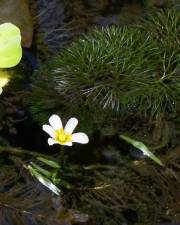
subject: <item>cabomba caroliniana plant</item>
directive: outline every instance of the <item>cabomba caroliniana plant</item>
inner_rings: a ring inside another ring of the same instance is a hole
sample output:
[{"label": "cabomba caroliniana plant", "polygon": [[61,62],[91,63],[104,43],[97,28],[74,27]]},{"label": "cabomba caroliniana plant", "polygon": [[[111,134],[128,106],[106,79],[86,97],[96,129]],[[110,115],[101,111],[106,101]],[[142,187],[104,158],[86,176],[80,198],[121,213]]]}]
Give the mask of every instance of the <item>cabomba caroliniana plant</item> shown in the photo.
[{"label": "cabomba caroliniana plant", "polygon": [[5,23],[0,25],[0,69],[1,67],[0,74],[0,95],[2,92],[2,87],[3,87],[9,82],[10,78],[9,74],[5,71],[1,69],[7,68],[10,68],[16,66],[19,62],[21,59],[22,55],[21,40],[21,36],[20,31],[18,27],[11,23]]},{"label": "cabomba caroliniana plant", "polygon": [[118,26],[91,29],[88,33],[81,36],[69,45],[64,47],[62,51],[48,64],[41,67],[35,75],[33,94],[31,104],[31,108],[34,118],[40,122],[40,124],[44,123],[52,112],[58,114],[63,114],[67,116],[73,115],[81,119],[80,128],[87,132],[92,133],[96,130],[100,130],[104,134],[116,134],[121,132],[119,124],[122,124],[122,120],[131,116],[141,118],[142,121],[145,116],[147,122],[154,120],[153,124],[157,124],[158,119],[173,113],[177,113],[179,107],[180,91],[180,54],[179,50],[180,36],[180,11],[170,9],[147,15],[145,19],[137,24],[122,27]]}]

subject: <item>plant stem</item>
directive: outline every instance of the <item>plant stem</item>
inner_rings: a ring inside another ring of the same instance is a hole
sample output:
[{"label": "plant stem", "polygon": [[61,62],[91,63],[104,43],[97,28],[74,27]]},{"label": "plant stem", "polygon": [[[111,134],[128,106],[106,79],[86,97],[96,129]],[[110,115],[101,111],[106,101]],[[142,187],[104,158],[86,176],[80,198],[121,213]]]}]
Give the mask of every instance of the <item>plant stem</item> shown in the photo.
[{"label": "plant stem", "polygon": [[16,155],[21,156],[28,155],[36,157],[42,156],[43,157],[49,158],[49,156],[47,155],[32,151],[19,148],[17,148],[9,146],[0,146],[0,153],[5,152],[6,152],[12,155]]},{"label": "plant stem", "polygon": [[65,167],[66,161],[65,150],[63,146],[61,146],[60,157],[60,163],[63,169]]}]

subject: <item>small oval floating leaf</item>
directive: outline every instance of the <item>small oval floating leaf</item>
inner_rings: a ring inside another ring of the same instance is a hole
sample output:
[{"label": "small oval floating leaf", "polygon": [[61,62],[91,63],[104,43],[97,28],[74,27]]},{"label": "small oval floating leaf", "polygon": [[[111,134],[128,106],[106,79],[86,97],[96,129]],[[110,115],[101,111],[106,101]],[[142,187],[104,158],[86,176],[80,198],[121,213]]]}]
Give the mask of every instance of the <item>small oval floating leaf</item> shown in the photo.
[{"label": "small oval floating leaf", "polygon": [[148,156],[150,158],[154,161],[161,166],[165,166],[164,165],[161,160],[154,155],[147,147],[143,142],[138,142],[140,141],[135,140],[124,135],[120,135],[121,138],[127,142],[132,145],[136,148],[142,151],[144,155]]},{"label": "small oval floating leaf", "polygon": [[19,28],[11,23],[5,23],[0,25],[0,68],[9,68],[14,66],[18,64],[22,56],[21,39],[20,31]]},{"label": "small oval floating leaf", "polygon": [[43,176],[35,170],[32,166],[28,165],[28,168],[32,176],[35,176],[38,180],[38,181],[48,188],[50,190],[56,194],[57,195],[61,194],[60,193],[60,189],[56,186],[48,179]]}]

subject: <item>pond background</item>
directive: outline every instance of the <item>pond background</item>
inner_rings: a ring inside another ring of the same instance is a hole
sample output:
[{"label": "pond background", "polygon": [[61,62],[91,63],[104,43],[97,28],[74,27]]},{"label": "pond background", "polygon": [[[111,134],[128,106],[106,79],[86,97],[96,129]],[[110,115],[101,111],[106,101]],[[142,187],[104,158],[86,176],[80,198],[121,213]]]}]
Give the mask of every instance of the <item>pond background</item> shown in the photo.
[{"label": "pond background", "polygon": [[[0,177],[1,181],[0,202],[1,213],[0,224],[4,225],[8,224],[34,224],[70,224],[135,225],[146,225],[171,224],[180,222],[180,186],[179,173],[180,153],[179,138],[180,134],[179,107],[179,99],[177,99],[177,107],[174,112],[168,111],[156,120],[152,119],[139,113],[135,105],[129,105],[128,113],[124,111],[121,117],[115,113],[101,108],[95,113],[94,108],[88,111],[81,106],[77,110],[73,108],[63,108],[64,99],[52,88],[54,84],[51,79],[54,68],[62,66],[61,58],[65,60],[61,54],[58,62],[51,60],[56,57],[74,41],[78,41],[84,33],[89,34],[95,25],[99,28],[114,25],[118,27],[137,25],[140,18],[146,18],[149,14],[173,8],[179,12],[179,1],[110,1],[106,0],[92,1],[60,1],[56,0],[48,1],[39,0],[30,2],[22,1],[2,1],[0,7],[4,7],[3,12],[9,8],[9,17],[2,13],[2,22],[9,20],[19,25],[24,32],[23,38],[24,54],[21,64],[11,71],[14,78],[1,97],[1,170]],[[51,192],[31,177],[25,166],[31,161],[36,161],[36,152],[49,155],[49,157],[61,162],[60,146],[54,146],[50,148],[47,144],[47,135],[42,131],[41,127],[53,113],[57,113],[67,121],[73,111],[82,123],[78,129],[88,132],[91,141],[86,147],[75,145],[71,150],[67,149],[64,156],[69,167],[58,173],[61,178],[75,187],[69,191],[66,185],[61,184],[62,193],[59,197],[53,196]],[[118,138],[120,133],[126,133],[154,148],[158,147],[155,152],[165,164],[165,168],[161,168],[143,156],[142,153]],[[179,60],[172,65],[177,67],[177,76],[179,76]],[[178,56],[180,55],[178,46],[174,45]],[[177,15],[177,30],[180,26],[179,18]],[[90,128],[91,120],[96,122]],[[105,125],[104,121],[110,121]]]}]

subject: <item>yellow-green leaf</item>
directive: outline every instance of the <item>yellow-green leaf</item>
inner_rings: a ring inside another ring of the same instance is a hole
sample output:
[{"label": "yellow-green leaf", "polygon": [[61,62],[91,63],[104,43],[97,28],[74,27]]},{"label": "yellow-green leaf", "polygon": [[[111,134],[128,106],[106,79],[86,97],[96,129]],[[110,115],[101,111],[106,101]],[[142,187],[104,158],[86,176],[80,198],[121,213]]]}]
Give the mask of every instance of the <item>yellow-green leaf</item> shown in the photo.
[{"label": "yellow-green leaf", "polygon": [[9,68],[14,66],[18,64],[21,59],[22,55],[21,41],[21,37],[19,28],[11,23],[5,23],[0,25],[0,68]]}]

